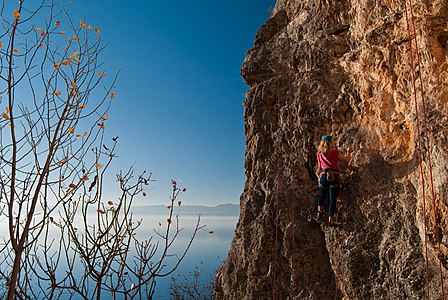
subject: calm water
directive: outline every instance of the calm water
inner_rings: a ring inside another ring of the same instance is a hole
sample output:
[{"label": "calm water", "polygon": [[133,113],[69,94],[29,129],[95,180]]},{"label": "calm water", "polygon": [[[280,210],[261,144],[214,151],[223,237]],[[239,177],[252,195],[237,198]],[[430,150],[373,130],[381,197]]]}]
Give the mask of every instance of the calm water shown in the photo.
[{"label": "calm water", "polygon": [[[202,215],[200,224],[206,227],[199,231],[196,236],[188,253],[176,271],[171,275],[157,280],[157,286],[154,298],[158,300],[170,299],[169,288],[172,281],[171,277],[181,275],[187,275],[197,267],[201,271],[200,284],[210,283],[213,279],[218,268],[227,257],[234,231],[238,218],[237,216],[210,216]],[[164,231],[166,227],[166,216],[146,215],[139,215],[134,213],[134,220],[142,219],[142,224],[137,233],[139,240],[149,239],[152,235],[156,239],[154,229]],[[197,216],[187,215],[181,215],[179,227],[183,229],[170,251],[171,254],[176,253],[181,254],[181,251],[185,248],[189,241],[197,220]],[[0,235],[7,237],[6,226],[0,229]],[[0,220],[1,224],[5,223],[5,220]],[[82,269],[77,269],[78,272],[82,273]],[[160,228],[159,221],[162,225]],[[213,230],[213,233],[208,233]]]},{"label": "calm water", "polygon": [[[218,268],[227,257],[234,231],[238,218],[235,216],[203,216],[200,223],[207,226],[204,229],[199,231],[189,251],[174,276],[181,275],[187,275],[197,267],[201,271],[200,282],[203,284],[209,283],[214,277]],[[185,228],[183,234],[177,241],[177,249],[183,249],[188,242],[195,224],[196,218],[193,216],[184,216],[181,220],[181,227]],[[169,293],[168,289],[172,280],[168,278],[159,279],[154,299],[169,299]],[[213,230],[213,235],[208,232]]]}]

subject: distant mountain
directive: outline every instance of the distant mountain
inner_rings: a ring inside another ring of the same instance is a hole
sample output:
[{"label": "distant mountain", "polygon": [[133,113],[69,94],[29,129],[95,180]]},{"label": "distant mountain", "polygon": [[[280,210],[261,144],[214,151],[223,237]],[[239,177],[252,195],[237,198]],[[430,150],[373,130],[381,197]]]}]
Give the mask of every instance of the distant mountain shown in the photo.
[{"label": "distant mountain", "polygon": [[[207,206],[182,205],[179,207],[177,206],[174,208],[176,215],[178,211],[182,215],[192,215],[213,216],[239,216],[239,205],[233,204],[221,204],[213,207]],[[144,214],[154,215],[167,214],[168,210],[167,206],[161,205],[152,205],[148,206],[135,206],[133,210],[135,213]]]}]

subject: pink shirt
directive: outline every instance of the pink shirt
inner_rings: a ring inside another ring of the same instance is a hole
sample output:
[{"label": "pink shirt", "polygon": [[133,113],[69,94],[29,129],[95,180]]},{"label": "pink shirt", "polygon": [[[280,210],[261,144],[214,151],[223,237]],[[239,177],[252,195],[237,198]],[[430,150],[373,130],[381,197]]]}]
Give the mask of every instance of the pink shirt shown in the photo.
[{"label": "pink shirt", "polygon": [[339,169],[338,162],[339,150],[335,149],[326,155],[320,152],[317,153],[317,159],[320,161],[320,165],[322,169],[328,169],[337,170]]}]

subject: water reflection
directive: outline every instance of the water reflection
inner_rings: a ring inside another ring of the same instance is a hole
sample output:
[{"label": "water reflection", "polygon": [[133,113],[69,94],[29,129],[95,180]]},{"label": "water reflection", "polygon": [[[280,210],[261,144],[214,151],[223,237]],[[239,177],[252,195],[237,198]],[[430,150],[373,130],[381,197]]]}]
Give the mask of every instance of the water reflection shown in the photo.
[{"label": "water reflection", "polygon": [[[201,216],[201,225],[206,225],[203,229],[199,231],[188,253],[174,275],[186,275],[197,267],[201,269],[201,274],[200,279],[203,284],[213,279],[219,267],[227,257],[234,231],[238,218],[237,216]],[[175,245],[174,251],[182,251],[188,243],[197,220],[197,216],[181,216],[180,221],[180,227],[184,228]],[[159,279],[154,299],[169,299],[169,294],[168,289],[171,282],[171,277]],[[159,228],[160,216],[145,216],[142,226],[148,219],[148,224],[155,224],[154,228]],[[149,236],[154,232],[147,225],[141,230]]]},{"label": "water reflection", "polygon": [[[198,266],[201,270],[201,274],[200,278],[204,283],[211,280],[214,276],[218,268],[227,257],[237,220],[238,216],[213,216],[201,215],[200,226],[205,226],[198,233],[192,244],[190,249],[174,275],[180,274],[182,275],[194,270]],[[157,230],[162,234],[166,231],[167,221],[167,215],[154,215],[133,213],[133,222],[142,221],[141,225],[137,231],[137,238],[140,240],[148,240],[153,236],[153,242],[161,242],[161,238],[156,235]],[[183,228],[170,251],[170,254],[181,254],[187,246],[194,231],[198,216],[196,215],[179,215],[179,228]],[[171,276],[158,279],[156,291],[153,299],[169,299],[169,294],[168,289],[171,282]],[[6,223],[6,218],[0,221],[0,237],[4,244],[8,239],[9,241]],[[55,226],[50,226],[51,234],[54,237],[55,241],[59,241],[60,230]],[[84,271],[82,265],[78,265],[73,271],[75,277],[80,278]],[[66,270],[61,262],[61,270],[56,273],[58,277]],[[175,263],[175,257],[167,261],[168,268],[171,263]],[[89,217],[93,223],[97,216],[93,215]],[[73,224],[78,227],[81,228],[81,224]],[[173,218],[173,225],[178,223]],[[156,254],[155,259],[157,260],[159,256]],[[54,243],[55,247],[59,243]],[[57,247],[53,250],[57,251]]]}]

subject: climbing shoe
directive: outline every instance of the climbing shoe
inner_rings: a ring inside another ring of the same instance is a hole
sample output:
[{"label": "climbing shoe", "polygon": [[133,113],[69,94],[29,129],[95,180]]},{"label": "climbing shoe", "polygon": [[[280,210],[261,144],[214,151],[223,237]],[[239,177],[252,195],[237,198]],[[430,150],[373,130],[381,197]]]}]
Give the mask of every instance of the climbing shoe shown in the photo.
[{"label": "climbing shoe", "polygon": [[335,228],[339,226],[334,222],[331,223],[329,223],[329,227]]}]

